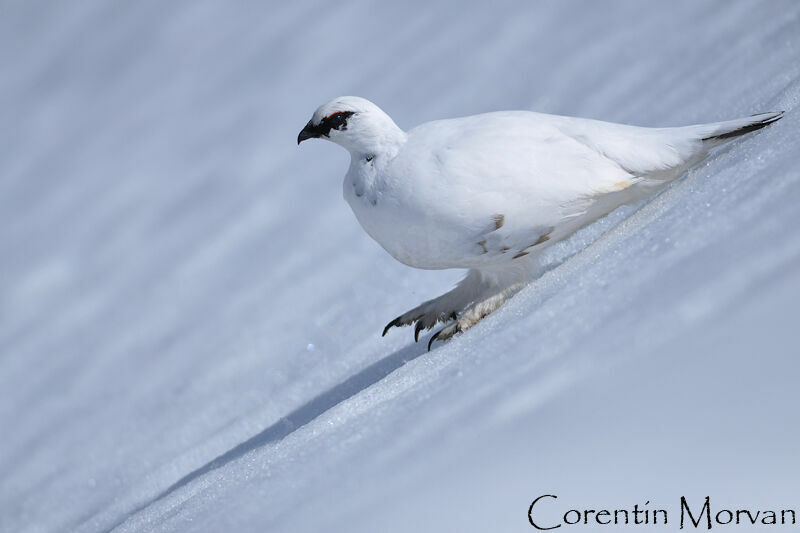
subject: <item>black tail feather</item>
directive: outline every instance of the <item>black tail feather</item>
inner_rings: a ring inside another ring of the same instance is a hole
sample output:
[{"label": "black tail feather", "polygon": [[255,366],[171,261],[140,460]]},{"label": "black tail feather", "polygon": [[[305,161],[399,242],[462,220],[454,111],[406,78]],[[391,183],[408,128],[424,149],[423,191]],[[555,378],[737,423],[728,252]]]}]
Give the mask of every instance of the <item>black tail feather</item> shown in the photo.
[{"label": "black tail feather", "polygon": [[703,138],[702,141],[718,140],[722,140],[737,137],[763,128],[779,120],[783,117],[783,110],[776,115],[771,116],[761,121],[756,122],[735,130],[724,133]]}]

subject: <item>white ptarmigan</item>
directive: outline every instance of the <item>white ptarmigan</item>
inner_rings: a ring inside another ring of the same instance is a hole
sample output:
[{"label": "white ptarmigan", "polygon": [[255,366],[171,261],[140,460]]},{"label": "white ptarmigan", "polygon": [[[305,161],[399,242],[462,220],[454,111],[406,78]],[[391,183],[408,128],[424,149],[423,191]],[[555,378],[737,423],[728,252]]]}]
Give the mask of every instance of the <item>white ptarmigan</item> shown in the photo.
[{"label": "white ptarmigan", "polygon": [[439,322],[450,323],[430,338],[428,350],[435,339],[444,340],[470,327],[497,308],[532,278],[537,253],[624,204],[641,199],[680,175],[707,155],[711,148],[779,120],[784,112],[771,112],[723,122],[672,128],[649,128],[525,111],[506,111],[429,122],[405,132],[378,106],[361,97],[343,96],[321,105],[298,136],[298,143],[310,138],[326,138],[346,148],[352,157],[343,185],[344,196],[364,230],[398,261],[420,269],[469,268],[466,277],[452,290],[393,319],[384,329],[416,323],[415,336]]}]

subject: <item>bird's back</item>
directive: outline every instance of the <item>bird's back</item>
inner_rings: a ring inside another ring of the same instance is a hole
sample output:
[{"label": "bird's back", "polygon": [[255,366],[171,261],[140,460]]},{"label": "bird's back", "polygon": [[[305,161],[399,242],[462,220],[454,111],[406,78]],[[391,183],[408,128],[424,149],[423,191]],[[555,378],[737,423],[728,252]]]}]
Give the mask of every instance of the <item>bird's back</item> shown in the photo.
[{"label": "bird's back", "polygon": [[373,211],[368,206],[357,215],[370,233],[401,261],[424,268],[477,267],[527,256],[536,243],[538,251],[622,205],[648,195],[654,187],[669,181],[706,155],[717,139],[728,139],[758,123],[776,120],[773,115],[720,123],[674,128],[648,128],[524,111],[506,111],[428,122],[409,131],[406,142],[392,160],[378,167],[382,207]]}]

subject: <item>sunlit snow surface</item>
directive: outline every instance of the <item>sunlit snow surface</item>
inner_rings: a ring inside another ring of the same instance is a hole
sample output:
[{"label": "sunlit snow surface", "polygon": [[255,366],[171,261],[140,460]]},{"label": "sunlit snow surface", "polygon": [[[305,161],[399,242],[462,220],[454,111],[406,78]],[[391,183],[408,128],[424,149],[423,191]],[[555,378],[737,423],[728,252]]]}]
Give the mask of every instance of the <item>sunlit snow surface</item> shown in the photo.
[{"label": "sunlit snow surface", "polygon": [[[800,4],[793,2],[494,2],[490,4],[382,2],[48,2],[17,0],[0,4],[0,411],[0,530],[5,531],[528,531],[527,506],[540,493],[559,494],[557,509],[632,507],[634,503],[676,509],[681,494],[731,507],[798,508],[800,371],[800,127],[795,109],[800,95]],[[407,328],[379,337],[386,321],[450,287],[461,273],[414,271],[394,261],[360,229],[340,195],[348,157],[341,148],[320,141],[294,145],[297,133],[320,103],[341,93],[370,97],[406,128],[428,120],[502,109],[529,109],[652,126],[706,122],[786,109],[782,122],[724,147],[649,203],[621,209],[548,252],[545,275],[472,330],[426,354]]]}]

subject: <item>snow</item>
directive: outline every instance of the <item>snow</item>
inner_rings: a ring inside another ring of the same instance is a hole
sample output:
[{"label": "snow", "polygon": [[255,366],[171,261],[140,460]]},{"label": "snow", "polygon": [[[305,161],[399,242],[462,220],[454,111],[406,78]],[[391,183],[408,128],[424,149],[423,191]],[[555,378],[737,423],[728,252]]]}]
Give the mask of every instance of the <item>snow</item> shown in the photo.
[{"label": "snow", "polygon": [[[553,509],[652,506],[675,508],[681,495],[731,507],[796,508],[798,465],[796,317],[800,311],[800,135],[795,107],[800,97],[800,6],[793,2],[549,3],[350,3],[95,2],[6,2],[0,22],[0,118],[0,359],[0,531],[524,531],[531,499],[545,492],[560,495]],[[348,154],[328,142],[294,143],[315,106],[338,94],[360,94],[379,104],[405,129],[428,120],[500,109],[528,109],[653,126],[709,122],[786,109],[783,121],[726,146],[649,202],[621,209],[548,251],[544,275],[474,329],[426,354],[427,336],[416,345],[408,328],[379,337],[384,324],[396,315],[452,286],[461,273],[415,271],[395,262],[361,230],[340,195]]]}]

